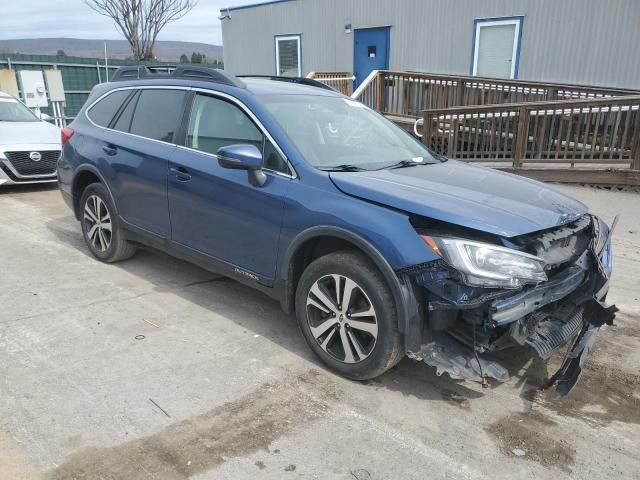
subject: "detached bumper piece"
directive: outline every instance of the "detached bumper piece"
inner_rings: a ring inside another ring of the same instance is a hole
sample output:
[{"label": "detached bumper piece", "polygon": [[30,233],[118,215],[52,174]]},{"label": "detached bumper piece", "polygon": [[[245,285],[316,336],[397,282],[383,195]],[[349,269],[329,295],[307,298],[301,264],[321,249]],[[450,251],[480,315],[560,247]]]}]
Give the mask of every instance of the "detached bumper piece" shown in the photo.
[{"label": "detached bumper piece", "polygon": [[507,381],[510,377],[508,370],[498,363],[476,355],[462,343],[443,333],[434,335],[433,341],[422,346],[419,352],[407,354],[410,358],[424,362],[436,368],[436,373],[439,377],[446,372],[453,379],[460,380],[464,379],[481,380],[483,384],[486,377],[490,377],[502,382]]},{"label": "detached bumper piece", "polygon": [[468,379],[487,384],[487,377],[503,382],[509,379],[509,370],[491,357],[492,353],[514,347],[526,347],[533,355],[545,359],[569,345],[562,365],[546,384],[546,388],[555,386],[557,397],[565,396],[575,387],[581,375],[585,358],[591,349],[601,325],[613,323],[617,308],[603,303],[607,293],[611,267],[610,232],[603,237],[598,229],[601,222],[594,217],[584,217],[571,225],[521,241],[547,250],[545,255],[554,261],[549,281],[515,290],[482,289],[465,285],[457,273],[438,261],[413,273],[416,284],[425,289],[427,312],[422,344],[407,353],[411,358],[422,361],[436,368],[437,375],[448,373],[452,379]]},{"label": "detached bumper piece", "polygon": [[578,309],[565,322],[559,322],[553,316],[538,312],[532,315],[535,325],[532,332],[526,338],[524,343],[536,351],[539,357],[546,359],[556,350],[566,344],[578,334],[584,324],[583,309]]},{"label": "detached bumper piece", "polygon": [[601,302],[593,299],[586,305],[583,313],[584,317],[581,329],[568,352],[561,367],[551,378],[547,384],[546,387],[556,386],[556,395],[558,398],[566,395],[575,387],[579,380],[582,372],[582,366],[587,355],[590,351],[594,343],[601,326],[605,324],[612,325],[618,308],[614,305],[606,306]]}]

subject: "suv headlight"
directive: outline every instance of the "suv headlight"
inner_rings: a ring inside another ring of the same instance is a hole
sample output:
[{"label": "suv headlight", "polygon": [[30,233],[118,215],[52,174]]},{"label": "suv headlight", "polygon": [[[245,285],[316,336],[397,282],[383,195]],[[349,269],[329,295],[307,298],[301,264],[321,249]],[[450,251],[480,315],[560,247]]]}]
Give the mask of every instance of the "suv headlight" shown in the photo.
[{"label": "suv headlight", "polygon": [[515,250],[486,243],[454,238],[435,237],[424,235],[420,235],[426,244],[449,265],[462,273],[467,284],[479,287],[516,288],[526,284],[535,284],[547,280],[547,276],[544,270],[545,264],[543,260],[533,255]]}]

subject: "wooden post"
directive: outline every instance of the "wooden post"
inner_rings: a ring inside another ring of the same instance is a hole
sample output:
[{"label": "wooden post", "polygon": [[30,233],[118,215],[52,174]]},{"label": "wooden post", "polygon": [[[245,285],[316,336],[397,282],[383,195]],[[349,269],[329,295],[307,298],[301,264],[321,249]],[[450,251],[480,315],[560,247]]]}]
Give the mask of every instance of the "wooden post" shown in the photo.
[{"label": "wooden post", "polygon": [[635,142],[631,157],[631,163],[630,167],[634,170],[640,170],[640,132],[636,128],[635,135]]},{"label": "wooden post", "polygon": [[[631,157],[630,168],[634,170],[640,170],[640,111],[636,111],[636,116],[633,129],[633,139],[631,153]],[[631,114],[631,106],[629,112]]]},{"label": "wooden post", "polygon": [[408,76],[404,75],[402,80],[403,86],[403,101],[402,110],[404,114],[409,115],[410,113],[411,89],[412,82],[410,81]]},{"label": "wooden post", "polygon": [[464,106],[464,98],[466,82],[463,80],[458,80],[457,82],[457,86],[456,105],[454,106]]},{"label": "wooden post", "polygon": [[459,124],[458,118],[456,118],[451,120],[450,129],[448,138],[448,142],[447,157],[453,160],[457,147],[457,132]]},{"label": "wooden post", "polygon": [[377,83],[376,88],[376,109],[379,113],[383,113],[384,109],[384,105],[385,79],[384,72],[378,72],[376,80]]},{"label": "wooden post", "polygon": [[427,148],[431,148],[432,134],[433,120],[433,116],[424,111],[423,114],[423,131],[422,142]]},{"label": "wooden post", "polygon": [[526,151],[528,140],[529,113],[526,107],[521,107],[519,110],[518,119],[518,123],[516,135],[514,142],[515,143],[514,148],[513,167],[518,168],[522,166],[523,161]]}]

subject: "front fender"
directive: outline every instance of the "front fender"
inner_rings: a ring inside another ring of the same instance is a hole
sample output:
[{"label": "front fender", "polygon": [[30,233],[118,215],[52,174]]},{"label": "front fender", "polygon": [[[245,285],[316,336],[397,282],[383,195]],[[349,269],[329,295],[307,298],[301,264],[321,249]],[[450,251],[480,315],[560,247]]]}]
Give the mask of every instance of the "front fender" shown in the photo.
[{"label": "front fender", "polygon": [[323,184],[310,185],[297,181],[292,182],[288,191],[280,236],[279,267],[286,266],[287,254],[295,239],[304,238],[300,235],[310,235],[318,228],[331,228],[343,235],[351,234],[371,245],[386,261],[394,271],[434,260],[438,258],[424,243],[411,224],[407,213],[351,196],[339,191],[327,177]]},{"label": "front fender", "polygon": [[417,291],[407,277],[398,273],[403,268],[435,260],[436,256],[423,242],[409,221],[409,216],[405,213],[349,196],[339,191],[330,183],[321,187],[305,185],[299,182],[293,182],[288,192],[282,229],[277,272],[277,281],[280,285],[281,304],[287,311],[291,310],[291,302],[295,289],[292,265],[299,248],[312,238],[335,237],[349,242],[362,251],[380,269],[391,289],[397,309],[400,332],[405,335],[407,345],[415,339],[419,342],[422,323],[421,302]]},{"label": "front fender", "polygon": [[421,304],[415,288],[406,276],[397,274],[379,250],[361,236],[343,228],[335,226],[324,225],[309,228],[298,234],[287,248],[280,271],[286,273],[280,280],[283,285],[281,303],[286,310],[290,310],[291,301],[295,290],[291,276],[293,260],[301,247],[308,241],[317,238],[329,236],[342,239],[354,245],[366,255],[377,267],[383,275],[392,292],[398,317],[398,329],[405,337],[408,343],[413,344],[412,339],[419,341],[420,337],[422,317]]}]

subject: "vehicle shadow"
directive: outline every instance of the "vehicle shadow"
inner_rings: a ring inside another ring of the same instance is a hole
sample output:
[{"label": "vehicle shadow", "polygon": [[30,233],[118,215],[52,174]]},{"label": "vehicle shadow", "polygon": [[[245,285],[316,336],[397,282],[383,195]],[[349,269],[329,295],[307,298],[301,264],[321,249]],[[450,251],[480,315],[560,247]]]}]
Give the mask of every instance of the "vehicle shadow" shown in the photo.
[{"label": "vehicle shadow", "polygon": [[[220,314],[253,333],[263,337],[316,365],[320,369],[328,371],[312,352],[301,335],[294,316],[285,314],[277,302],[260,292],[226,277],[212,273],[197,266],[152,249],[140,248],[133,259],[112,265],[153,284],[154,292],[176,295],[187,301]],[[433,368],[424,363],[405,358],[399,364],[381,376],[364,383],[374,388],[382,388],[425,400],[444,401],[461,408],[470,408],[470,401],[483,397],[484,393],[480,385],[469,382],[454,381],[447,375],[438,376]],[[79,227],[73,215],[48,221],[47,228],[58,240],[93,258],[85,244]],[[519,372],[530,358],[523,356],[507,356],[510,370]],[[532,364],[525,373],[536,373],[536,378],[541,377],[540,366]],[[517,387],[525,393],[527,389],[519,388],[529,380],[517,378]],[[501,388],[502,384],[495,382],[490,388]]]}]

